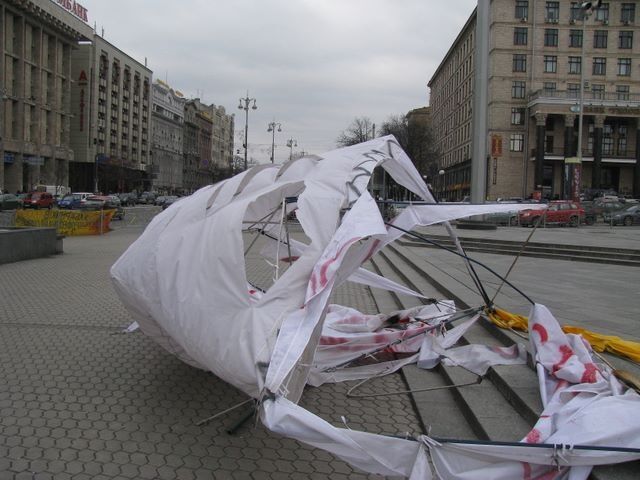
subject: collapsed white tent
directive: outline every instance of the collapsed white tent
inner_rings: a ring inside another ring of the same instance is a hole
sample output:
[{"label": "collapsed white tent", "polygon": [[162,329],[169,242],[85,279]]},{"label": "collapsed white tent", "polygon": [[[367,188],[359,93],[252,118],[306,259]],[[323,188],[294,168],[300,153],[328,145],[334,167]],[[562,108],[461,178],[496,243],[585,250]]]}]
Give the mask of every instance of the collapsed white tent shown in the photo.
[{"label": "collapsed white tent", "polygon": [[[116,291],[144,333],[185,362],[210,371],[261,402],[261,419],[270,429],[330,451],[363,470],[374,473],[429,478],[426,444],[433,451],[437,450],[430,444],[335,428],[296,405],[310,376],[318,378],[330,367],[342,364],[344,357],[332,362],[317,353],[332,291],[349,279],[371,285],[401,288],[362,269],[361,265],[388,243],[403,235],[403,231],[385,226],[377,206],[366,189],[375,166],[381,166],[399,184],[431,204],[434,200],[418,172],[393,137],[385,137],[318,156],[300,158],[283,165],[262,165],[220,183],[202,189],[158,215],[139,238],[113,266],[111,271]],[[297,258],[266,292],[258,296],[248,285],[244,265],[243,231],[255,226],[275,237],[276,265],[282,257]],[[417,205],[406,208],[392,223],[404,230],[479,214],[524,209],[527,205],[459,205]],[[295,201],[296,215],[309,241],[307,245],[283,239],[276,221],[284,219],[290,201]],[[360,371],[343,378],[363,378]],[[423,362],[430,363],[429,355],[423,355]],[[451,345],[438,345],[441,350]]]}]

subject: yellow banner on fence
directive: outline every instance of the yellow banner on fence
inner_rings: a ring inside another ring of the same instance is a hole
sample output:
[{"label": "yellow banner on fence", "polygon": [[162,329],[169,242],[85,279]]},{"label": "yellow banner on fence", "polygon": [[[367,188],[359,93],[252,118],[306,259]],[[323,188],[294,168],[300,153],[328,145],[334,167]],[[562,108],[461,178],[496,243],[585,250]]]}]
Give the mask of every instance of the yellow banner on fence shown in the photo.
[{"label": "yellow banner on fence", "polygon": [[85,211],[52,209],[54,210],[16,210],[16,226],[43,227],[51,227],[56,228],[58,233],[69,236],[84,235],[97,235],[108,232],[111,219],[116,210]]}]

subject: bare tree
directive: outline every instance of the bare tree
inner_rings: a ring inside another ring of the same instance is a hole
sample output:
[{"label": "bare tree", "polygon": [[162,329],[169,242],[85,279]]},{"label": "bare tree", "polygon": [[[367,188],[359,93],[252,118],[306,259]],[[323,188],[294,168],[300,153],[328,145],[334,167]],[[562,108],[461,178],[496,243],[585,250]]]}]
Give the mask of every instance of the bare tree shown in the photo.
[{"label": "bare tree", "polygon": [[351,123],[347,129],[342,132],[336,140],[337,147],[343,147],[357,144],[372,139],[375,133],[375,124],[367,117],[356,117]]},{"label": "bare tree", "polygon": [[420,173],[432,176],[438,171],[437,162],[439,155],[435,145],[433,131],[429,123],[411,120],[410,115],[391,115],[382,125],[380,131],[381,135],[387,135],[391,134],[395,136],[399,144],[411,159]]}]

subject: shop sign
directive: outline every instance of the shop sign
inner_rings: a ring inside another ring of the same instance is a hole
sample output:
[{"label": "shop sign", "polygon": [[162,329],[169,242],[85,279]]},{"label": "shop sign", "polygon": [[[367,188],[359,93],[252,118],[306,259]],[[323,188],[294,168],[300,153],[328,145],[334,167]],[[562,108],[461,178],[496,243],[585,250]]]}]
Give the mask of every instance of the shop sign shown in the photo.
[{"label": "shop sign", "polygon": [[85,22],[88,22],[88,11],[85,7],[78,3],[73,0],[55,0],[56,3],[63,8]]}]

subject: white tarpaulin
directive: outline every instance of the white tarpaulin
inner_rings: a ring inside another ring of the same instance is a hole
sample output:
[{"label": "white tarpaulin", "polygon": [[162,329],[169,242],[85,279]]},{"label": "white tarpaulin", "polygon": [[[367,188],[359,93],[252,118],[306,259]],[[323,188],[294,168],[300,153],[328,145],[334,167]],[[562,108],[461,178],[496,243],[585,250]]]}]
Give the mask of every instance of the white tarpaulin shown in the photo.
[{"label": "white tarpaulin", "polygon": [[[401,230],[385,226],[378,207],[366,189],[375,166],[384,168],[396,182],[427,202],[434,202],[423,179],[393,137],[385,137],[318,156],[296,159],[284,165],[261,165],[218,184],[201,189],[157,215],[137,241],[131,245],[111,269],[115,289],[142,331],[164,348],[195,367],[206,369],[255,398],[263,399],[261,417],[270,429],[330,451],[368,472],[428,478],[425,444],[332,427],[295,404],[311,376],[338,372],[342,363],[404,335],[389,331],[349,331],[348,323],[334,315],[357,315],[327,304],[334,289],[349,280],[412,294],[416,293],[362,269],[362,265],[385,245],[402,236]],[[543,379],[553,394],[547,407],[560,414],[566,411],[577,419],[582,409],[598,404],[590,397],[611,395],[604,385],[612,381],[594,370],[573,342],[568,345],[577,353],[552,372],[563,377],[556,386],[553,379]],[[521,349],[491,350],[477,346],[453,348],[449,340],[431,335],[410,341],[401,337],[404,353],[423,351],[423,363],[433,363],[441,359],[481,370],[498,361],[521,361]],[[409,205],[392,223],[405,230],[474,215],[524,209],[530,205]],[[265,254],[274,254],[275,282],[262,294],[247,283],[243,231],[253,228],[276,238]],[[292,197],[295,201],[296,215],[309,243],[286,240],[277,221],[286,217]],[[563,385],[577,376],[596,379],[580,405],[562,396]],[[416,333],[428,332],[419,317],[435,314],[428,308],[413,313],[411,324]],[[540,423],[541,436],[550,441],[565,430]],[[349,348],[323,349],[332,339],[348,337]],[[355,372],[360,366],[344,370],[344,378],[361,378],[373,373]],[[280,262],[291,263],[281,275],[278,270]],[[390,371],[407,359],[383,367]],[[327,311],[331,321],[325,325]]]}]

